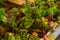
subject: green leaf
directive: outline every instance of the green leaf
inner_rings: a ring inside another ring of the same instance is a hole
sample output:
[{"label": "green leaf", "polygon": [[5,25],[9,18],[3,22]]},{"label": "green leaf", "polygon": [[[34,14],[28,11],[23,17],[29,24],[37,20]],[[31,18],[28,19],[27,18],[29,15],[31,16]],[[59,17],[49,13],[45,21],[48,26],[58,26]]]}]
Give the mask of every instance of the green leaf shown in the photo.
[{"label": "green leaf", "polygon": [[21,40],[20,36],[17,34],[15,34],[15,40]]},{"label": "green leaf", "polygon": [[37,37],[35,37],[34,40],[41,40]]},{"label": "green leaf", "polygon": [[0,15],[5,15],[5,9],[4,8],[0,8]]},{"label": "green leaf", "polygon": [[14,7],[14,9],[13,7],[11,11],[14,13],[16,13],[20,10],[18,8]]},{"label": "green leaf", "polygon": [[43,25],[46,31],[47,30],[50,28],[48,24],[48,22],[44,22]]},{"label": "green leaf", "polygon": [[25,21],[24,23],[24,27],[27,28],[31,27],[34,21],[35,20],[30,20],[32,21]]},{"label": "green leaf", "polygon": [[15,16],[11,16],[10,20],[11,18],[11,21],[15,21],[16,17]]},{"label": "green leaf", "polygon": [[3,22],[7,22],[7,17],[3,15],[1,15],[1,19]]},{"label": "green leaf", "polygon": [[45,16],[43,17],[47,16],[46,10],[43,9],[41,13],[41,16]]},{"label": "green leaf", "polygon": [[15,38],[14,34],[10,35],[6,34],[5,39],[6,40],[15,40]]},{"label": "green leaf", "polygon": [[41,18],[41,14],[39,9],[38,8],[34,8],[33,12],[34,12],[36,16],[34,17],[37,18]]},{"label": "green leaf", "polygon": [[33,38],[29,38],[29,40],[40,40],[39,37],[35,37]]},{"label": "green leaf", "polygon": [[0,8],[0,20],[4,22],[7,22],[7,14],[5,13],[5,9],[4,8]]},{"label": "green leaf", "polygon": [[36,23],[40,23],[41,21],[42,20],[38,18],[36,19],[35,20]]},{"label": "green leaf", "polygon": [[17,27],[17,25],[15,21],[12,21],[11,24],[12,27]]},{"label": "green leaf", "polygon": [[52,40],[54,39],[54,34],[51,33],[49,36]]},{"label": "green leaf", "polygon": [[27,12],[27,8],[22,8],[21,11],[22,13],[26,14]]},{"label": "green leaf", "polygon": [[9,26],[16,27],[17,27],[17,23],[15,21],[16,17],[15,16],[11,16],[10,20],[11,19],[9,24],[11,25]]},{"label": "green leaf", "polygon": [[21,40],[28,40],[29,36],[29,35],[30,34],[25,31],[21,31],[20,34]]},{"label": "green leaf", "polygon": [[15,40],[15,36],[13,35],[8,37],[10,38],[7,40]]}]

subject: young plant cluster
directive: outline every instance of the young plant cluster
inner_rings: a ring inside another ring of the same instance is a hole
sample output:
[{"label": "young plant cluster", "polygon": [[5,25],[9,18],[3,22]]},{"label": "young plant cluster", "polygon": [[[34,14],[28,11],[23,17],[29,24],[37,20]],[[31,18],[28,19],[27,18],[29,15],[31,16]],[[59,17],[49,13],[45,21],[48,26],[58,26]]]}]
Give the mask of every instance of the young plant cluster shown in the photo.
[{"label": "young plant cluster", "polygon": [[[40,38],[42,38],[46,33],[50,31],[54,31],[56,27],[58,24],[58,20],[60,20],[60,15],[59,11],[57,7],[57,2],[56,2],[53,0],[54,1],[50,0],[52,1],[46,0],[47,1],[43,0],[34,0],[32,3],[32,0],[31,1],[27,0],[25,1],[27,1],[25,5],[24,3],[22,6],[17,7],[13,5],[12,6],[12,7],[6,4],[8,3],[1,1],[0,2],[0,40],[40,40]],[[52,36],[53,36],[53,35],[52,34]]]}]

